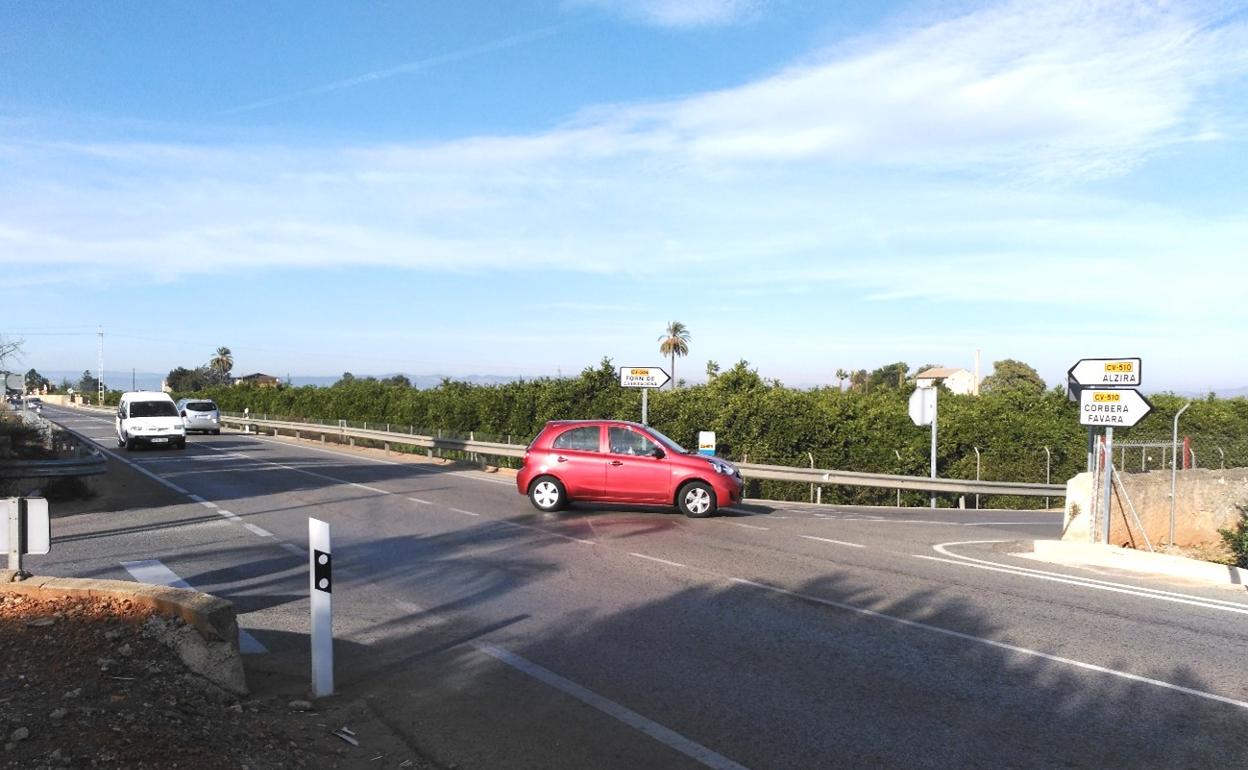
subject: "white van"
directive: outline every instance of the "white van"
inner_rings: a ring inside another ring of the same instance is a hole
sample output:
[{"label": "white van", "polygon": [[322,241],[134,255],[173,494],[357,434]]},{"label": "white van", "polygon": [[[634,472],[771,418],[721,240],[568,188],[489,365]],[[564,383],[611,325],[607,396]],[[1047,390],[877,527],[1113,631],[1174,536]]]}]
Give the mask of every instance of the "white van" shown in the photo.
[{"label": "white van", "polygon": [[171,397],[165,392],[124,392],[119,403],[116,420],[116,430],[118,446],[130,450],[140,443],[158,446],[171,445],[179,449],[186,449],[186,433],[182,419]]}]

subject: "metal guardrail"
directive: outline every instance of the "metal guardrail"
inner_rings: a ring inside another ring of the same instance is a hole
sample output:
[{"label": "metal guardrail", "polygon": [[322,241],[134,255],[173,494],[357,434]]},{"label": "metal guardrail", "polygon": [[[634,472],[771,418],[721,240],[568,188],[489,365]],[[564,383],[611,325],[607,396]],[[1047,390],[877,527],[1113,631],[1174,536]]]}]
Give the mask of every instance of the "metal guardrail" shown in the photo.
[{"label": "metal guardrail", "polygon": [[0,480],[86,476],[104,474],[107,470],[107,459],[99,449],[91,445],[82,437],[72,431],[61,430],[53,432],[53,444],[60,447],[60,453],[72,456],[49,459],[0,459]]},{"label": "metal guardrail", "polygon": [[[986,481],[920,477],[742,463],[736,463],[745,478],[798,482],[814,484],[869,487],[893,490],[920,491],[964,495],[1001,495],[1039,497],[1063,497],[1066,491],[1065,484]],[[412,446],[428,449],[451,450],[498,457],[523,457],[526,446],[509,444],[366,429],[331,424],[261,419],[222,415],[221,424],[256,430],[265,429],[298,437],[313,436],[365,439],[388,445]]]}]

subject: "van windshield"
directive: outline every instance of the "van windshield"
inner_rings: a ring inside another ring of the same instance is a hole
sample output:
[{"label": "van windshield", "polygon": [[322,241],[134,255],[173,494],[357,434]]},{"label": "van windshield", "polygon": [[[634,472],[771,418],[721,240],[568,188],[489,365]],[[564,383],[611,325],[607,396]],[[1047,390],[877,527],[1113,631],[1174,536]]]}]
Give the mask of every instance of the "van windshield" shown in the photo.
[{"label": "van windshield", "polygon": [[170,401],[138,401],[130,403],[130,417],[162,417],[169,416],[176,417],[178,414],[175,405]]},{"label": "van windshield", "polygon": [[211,401],[196,401],[186,403],[185,407],[187,410],[201,412],[213,411],[217,409],[215,403]]}]

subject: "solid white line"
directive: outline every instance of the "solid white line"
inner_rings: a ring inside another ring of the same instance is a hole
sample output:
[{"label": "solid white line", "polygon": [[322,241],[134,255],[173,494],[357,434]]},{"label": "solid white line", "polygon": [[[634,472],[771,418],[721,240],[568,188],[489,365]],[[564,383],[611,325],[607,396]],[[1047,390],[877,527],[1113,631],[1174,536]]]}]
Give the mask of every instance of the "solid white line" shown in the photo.
[{"label": "solid white line", "polygon": [[706,766],[718,770],[745,770],[744,766],[697,743],[672,730],[551,671],[497,646],[480,643],[472,643],[474,648],[622,722]]},{"label": "solid white line", "polygon": [[865,545],[849,542],[830,539],[806,535],[801,535],[801,538],[833,544],[857,548],[866,548]]},{"label": "solid white line", "polygon": [[279,546],[297,556],[305,556],[306,552],[300,546],[290,543],[281,543]]},{"label": "solid white line", "polygon": [[996,648],[1027,656],[1040,658],[1045,660],[1179,692],[1208,700],[1224,703],[1248,710],[1248,702],[1235,699],[1085,662],[1053,655],[1035,650],[968,634],[851,605],[740,578],[727,578],[733,582],[878,619],[892,622],[901,625]]},{"label": "solid white line", "polygon": [[189,492],[185,489],[172,483],[168,483],[168,487],[174,491],[184,495],[189,495]]},{"label": "solid white line", "polygon": [[1011,521],[989,522],[974,522],[964,523],[963,526],[1014,526],[1037,525],[1059,525],[1061,521],[1055,520],[1048,520],[1046,521]]},{"label": "solid white line", "polygon": [[[123,562],[121,564],[137,582],[191,590],[196,590],[182,579],[159,560],[146,560]],[[244,629],[240,625],[239,629],[239,649],[244,654],[253,654],[268,653],[267,648]]]},{"label": "solid white line", "polygon": [[472,516],[476,517],[481,515],[481,514],[457,508],[448,508],[448,510],[465,515]]},{"label": "solid white line", "polygon": [[630,555],[635,557],[660,563],[671,566],[682,568],[688,568],[688,565],[642,554],[640,553],[630,552]]},{"label": "solid white line", "polygon": [[376,463],[388,465],[408,467],[418,472],[425,473],[436,473],[440,472],[471,479],[480,482],[514,486],[514,482],[479,477],[466,471],[441,471],[437,468],[426,468],[416,463],[398,462],[390,461],[317,447],[306,446],[297,440],[282,438],[252,436],[252,438],[264,443],[278,443],[296,446],[307,451],[324,453],[338,457],[358,460],[362,463]]},{"label": "solid white line", "polygon": [[735,522],[725,522],[735,526],[757,530],[761,530],[766,531],[770,528]]},{"label": "solid white line", "polygon": [[917,558],[982,569],[990,571],[1007,572],[1025,577],[1069,584],[1120,593],[1127,593],[1142,597],[1248,614],[1248,603],[1209,598],[1164,590],[1119,583],[1087,577],[1010,565],[956,554],[947,550],[947,546],[1006,542],[1010,541],[965,541],[934,545],[933,549],[949,558],[944,559],[921,554],[912,554]]},{"label": "solid white line", "polygon": [[242,526],[258,536],[265,537],[273,537],[273,534],[262,528],[248,522],[243,522]]}]

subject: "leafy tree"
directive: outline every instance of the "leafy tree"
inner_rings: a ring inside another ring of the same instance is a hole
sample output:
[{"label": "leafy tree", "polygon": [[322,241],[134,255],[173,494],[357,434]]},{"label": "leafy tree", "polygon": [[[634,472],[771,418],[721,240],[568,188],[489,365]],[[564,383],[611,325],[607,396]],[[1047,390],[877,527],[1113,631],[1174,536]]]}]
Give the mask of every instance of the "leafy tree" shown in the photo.
[{"label": "leafy tree", "polygon": [[869,389],[869,375],[865,369],[861,369],[854,372],[850,375],[850,391],[865,392]]},{"label": "leafy tree", "polygon": [[1028,393],[1037,394],[1043,393],[1047,388],[1043,379],[1034,368],[1027,364],[1013,359],[1006,359],[994,362],[994,369],[993,374],[985,378],[981,386],[981,392],[988,393],[1018,390]]},{"label": "leafy tree", "polygon": [[868,377],[868,390],[874,390],[880,388],[901,388],[905,383],[909,368],[905,362],[897,362],[873,370]]},{"label": "leafy tree", "polygon": [[28,391],[38,390],[45,387],[51,387],[52,383],[45,377],[40,374],[32,367],[25,375],[25,386]]},{"label": "leafy tree", "polygon": [[397,374],[381,380],[380,383],[391,386],[410,388],[412,384],[408,377],[402,374]]},{"label": "leafy tree", "polygon": [[208,364],[209,368],[227,377],[232,369],[234,363],[231,350],[227,347],[218,347],[215,355]]},{"label": "leafy tree", "polygon": [[670,356],[671,364],[671,375],[673,383],[673,390],[676,386],[676,381],[675,361],[676,357],[685,357],[688,353],[688,343],[690,339],[690,334],[684,323],[677,321],[670,321],[663,336],[658,337],[661,343],[660,348],[661,355]]},{"label": "leafy tree", "polygon": [[334,383],[333,387],[335,387],[352,384],[356,381],[356,377],[350,372],[344,372],[338,381]]},{"label": "leafy tree", "polygon": [[84,370],[78,384],[78,390],[85,394],[90,394],[97,393],[99,389],[99,380],[88,370]]}]

